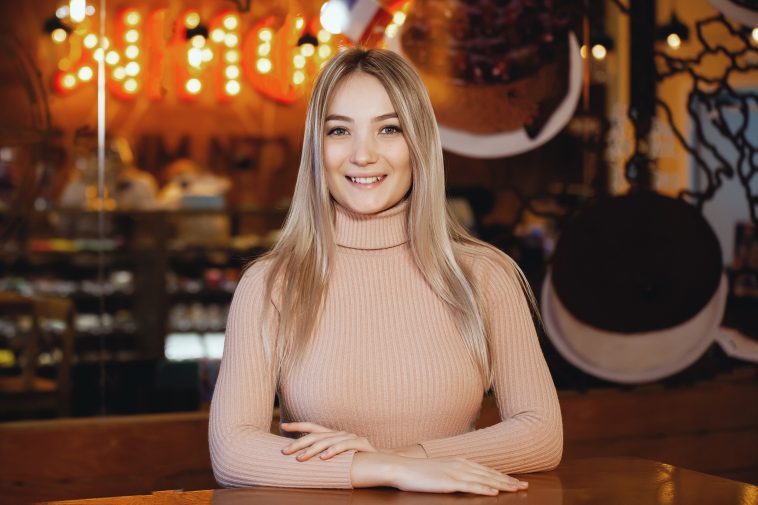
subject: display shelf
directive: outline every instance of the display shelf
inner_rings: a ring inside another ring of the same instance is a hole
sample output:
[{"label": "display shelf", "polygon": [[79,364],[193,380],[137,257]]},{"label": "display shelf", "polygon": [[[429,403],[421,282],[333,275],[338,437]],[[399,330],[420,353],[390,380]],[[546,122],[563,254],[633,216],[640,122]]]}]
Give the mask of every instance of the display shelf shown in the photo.
[{"label": "display shelf", "polygon": [[[283,223],[287,209],[252,207],[162,210],[119,210],[103,212],[107,238],[95,239],[98,211],[56,208],[33,212],[14,238],[0,246],[0,289],[68,297],[75,302],[78,315],[88,318],[86,329],[78,327],[75,362],[80,363],[96,361],[101,354],[101,340],[105,341],[105,357],[110,360],[126,356],[142,359],[163,359],[165,352],[165,338],[172,331],[223,332],[227,310],[244,264],[264,253],[276,238],[274,231]],[[107,331],[103,338],[92,328],[103,323],[94,320],[102,306],[112,319],[118,313],[128,313],[134,327],[125,331],[106,325]],[[227,235],[220,240],[206,241],[202,233],[202,223],[214,221],[206,216],[225,217]],[[173,324],[169,317],[178,312],[192,317],[191,324]],[[194,324],[208,315],[215,321],[210,325]],[[181,234],[198,227],[201,232],[192,238]]]}]

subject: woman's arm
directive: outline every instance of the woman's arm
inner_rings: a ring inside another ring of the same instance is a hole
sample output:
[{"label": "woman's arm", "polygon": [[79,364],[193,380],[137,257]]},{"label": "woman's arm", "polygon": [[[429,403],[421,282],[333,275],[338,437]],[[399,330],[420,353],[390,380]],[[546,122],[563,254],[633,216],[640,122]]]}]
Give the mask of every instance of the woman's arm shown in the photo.
[{"label": "woman's arm", "polygon": [[490,348],[494,379],[493,385],[502,421],[496,425],[457,436],[423,442],[423,448],[429,458],[462,457],[506,473],[516,473],[549,470],[557,466],[562,456],[563,434],[560,408],[555,388],[539,344],[527,301],[519,283],[516,271],[493,260],[485,259],[480,262],[477,278],[483,291],[490,332]]},{"label": "woman's arm", "polygon": [[[243,276],[235,293],[228,316],[223,358],[212,401],[209,424],[209,440],[212,466],[216,479],[220,485],[228,487],[257,485],[294,487],[351,488],[350,471],[354,451],[342,453],[327,461],[317,458],[304,462],[297,461],[294,455],[285,455],[280,451],[293,440],[269,433],[275,394],[276,380],[273,364],[268,363],[264,355],[260,320],[261,307],[271,300],[264,300],[265,267],[257,263]],[[276,332],[275,326],[269,331]]]}]

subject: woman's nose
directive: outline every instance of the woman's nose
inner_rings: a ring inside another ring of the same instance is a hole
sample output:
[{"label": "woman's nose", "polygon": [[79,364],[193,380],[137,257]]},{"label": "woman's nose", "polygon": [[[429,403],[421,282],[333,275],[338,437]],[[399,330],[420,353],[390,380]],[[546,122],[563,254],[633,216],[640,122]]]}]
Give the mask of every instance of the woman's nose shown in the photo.
[{"label": "woman's nose", "polygon": [[373,137],[370,135],[355,135],[354,138],[351,160],[352,163],[358,166],[365,166],[375,162],[377,158],[376,146]]}]

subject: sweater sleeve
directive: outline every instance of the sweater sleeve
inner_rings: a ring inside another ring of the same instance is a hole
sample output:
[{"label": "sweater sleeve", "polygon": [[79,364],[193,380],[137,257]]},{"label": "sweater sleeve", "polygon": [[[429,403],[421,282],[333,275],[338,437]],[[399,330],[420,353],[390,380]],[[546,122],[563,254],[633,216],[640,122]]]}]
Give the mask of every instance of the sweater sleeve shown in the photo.
[{"label": "sweater sleeve", "polygon": [[[273,303],[264,299],[266,268],[256,263],[242,278],[234,294],[228,317],[222,362],[211,405],[209,421],[209,446],[213,471],[217,482],[223,487],[269,486],[315,488],[351,488],[350,471],[354,451],[346,452],[325,461],[317,457],[301,463],[293,455],[285,455],[280,451],[293,440],[272,434],[270,430],[277,382],[274,367],[265,357],[260,319],[263,303]],[[278,313],[272,304],[276,318]]]},{"label": "sweater sleeve", "polygon": [[485,259],[482,274],[475,277],[481,279],[489,331],[490,349],[493,372],[493,387],[499,410],[501,421],[496,425],[452,437],[427,441],[421,444],[429,458],[452,457],[463,457],[506,473],[520,473],[551,470],[561,461],[563,445],[562,419],[556,390],[540,347],[528,304],[515,271],[511,266],[499,265],[493,260]]}]

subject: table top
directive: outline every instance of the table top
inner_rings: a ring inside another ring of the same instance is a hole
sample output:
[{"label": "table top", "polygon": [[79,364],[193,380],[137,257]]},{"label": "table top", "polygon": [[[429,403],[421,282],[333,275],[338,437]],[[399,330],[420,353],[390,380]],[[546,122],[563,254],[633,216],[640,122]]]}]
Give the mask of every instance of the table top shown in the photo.
[{"label": "table top", "polygon": [[564,461],[555,471],[518,476],[529,483],[529,490],[516,493],[503,493],[495,497],[461,494],[434,494],[403,492],[387,488],[344,490],[273,488],[268,487],[195,491],[158,491],[151,495],[102,498],[84,500],[49,502],[58,505],[76,504],[93,505],[194,504],[247,505],[373,505],[390,501],[394,505],[483,505],[508,504],[531,505],[604,505],[608,504],[707,505],[758,505],[758,486],[751,485],[644,459],[623,457],[609,458],[592,458]]}]

